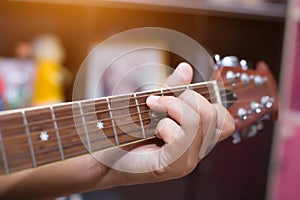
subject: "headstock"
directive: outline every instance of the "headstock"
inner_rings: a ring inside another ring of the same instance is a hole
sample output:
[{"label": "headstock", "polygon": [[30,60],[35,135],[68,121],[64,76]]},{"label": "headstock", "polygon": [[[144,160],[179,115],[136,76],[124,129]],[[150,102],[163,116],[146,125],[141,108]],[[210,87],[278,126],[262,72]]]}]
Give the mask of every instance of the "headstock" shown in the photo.
[{"label": "headstock", "polygon": [[276,118],[278,110],[277,94],[276,83],[273,76],[266,63],[262,62],[257,63],[256,70],[249,69],[245,60],[240,60],[234,56],[228,56],[221,59],[216,55],[216,69],[213,74],[212,78],[218,81],[225,90],[224,94],[220,95],[224,97],[223,100],[228,110],[234,118],[236,127],[236,132],[233,136],[234,138],[233,142],[238,143],[241,139],[241,137],[251,137],[253,136],[264,127],[262,121],[267,119]]}]

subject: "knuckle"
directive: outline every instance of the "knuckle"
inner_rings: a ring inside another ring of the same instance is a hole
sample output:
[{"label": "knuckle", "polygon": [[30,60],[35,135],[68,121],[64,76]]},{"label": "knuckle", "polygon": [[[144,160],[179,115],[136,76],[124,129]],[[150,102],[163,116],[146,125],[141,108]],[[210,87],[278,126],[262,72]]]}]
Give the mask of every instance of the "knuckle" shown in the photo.
[{"label": "knuckle", "polygon": [[185,100],[190,99],[197,100],[197,97],[198,99],[201,95],[198,93],[192,90],[188,89],[184,91],[179,97],[181,99]]},{"label": "knuckle", "polygon": [[158,132],[161,133],[163,133],[167,131],[168,126],[171,122],[171,119],[169,118],[164,118],[162,119],[158,122],[157,127],[156,126]]},{"label": "knuckle", "polygon": [[194,111],[192,111],[188,114],[192,115],[189,119],[189,123],[192,125],[197,125],[201,123],[201,119],[200,115],[196,112]]},{"label": "knuckle", "polygon": [[207,108],[205,108],[206,110],[206,115],[209,120],[217,120],[218,116],[218,114],[217,110],[213,104],[208,104]]},{"label": "knuckle", "polygon": [[176,97],[174,96],[161,96],[160,100],[162,101],[169,102],[169,101],[173,102],[177,102],[178,101]]}]

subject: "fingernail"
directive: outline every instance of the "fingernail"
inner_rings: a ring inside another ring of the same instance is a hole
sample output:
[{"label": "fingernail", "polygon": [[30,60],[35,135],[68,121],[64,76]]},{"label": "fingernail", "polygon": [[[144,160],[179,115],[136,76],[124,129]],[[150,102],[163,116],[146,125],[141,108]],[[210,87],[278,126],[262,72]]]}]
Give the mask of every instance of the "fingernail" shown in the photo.
[{"label": "fingernail", "polygon": [[147,103],[154,104],[156,104],[160,97],[161,96],[154,96],[152,95],[147,98]]}]

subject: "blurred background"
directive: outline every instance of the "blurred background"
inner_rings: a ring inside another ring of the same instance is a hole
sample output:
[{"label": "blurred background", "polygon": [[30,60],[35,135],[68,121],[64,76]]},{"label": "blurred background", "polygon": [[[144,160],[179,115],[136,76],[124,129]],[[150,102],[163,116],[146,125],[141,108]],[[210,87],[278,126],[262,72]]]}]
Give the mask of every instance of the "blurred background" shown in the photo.
[{"label": "blurred background", "polygon": [[[296,199],[295,193],[287,198],[288,191],[298,182],[292,181],[291,187],[281,187],[281,181],[289,182],[294,176],[290,174],[289,162],[294,167],[300,164],[288,161],[285,165],[283,156],[292,150],[284,148],[287,141],[296,141],[298,123],[300,102],[299,93],[291,86],[300,84],[297,80],[300,71],[296,67],[297,50],[300,46],[297,42],[299,13],[297,1],[275,0],[167,0],[163,1],[129,0],[69,0],[35,1],[17,0],[9,1],[1,0],[0,5],[0,79],[1,109],[11,109],[72,100],[73,82],[82,63],[88,54],[95,45],[113,35],[133,28],[146,27],[162,27],[178,31],[189,36],[201,44],[212,55],[217,53],[222,56],[233,55],[248,60],[250,66],[255,67],[256,62],[263,60],[269,65],[279,85],[280,99],[282,103],[282,116],[293,116],[293,120],[285,121],[280,119],[276,127],[270,122],[266,122],[263,131],[254,137],[239,144],[233,145],[231,139],[222,142],[202,161],[193,173],[184,178],[163,183],[129,186],[77,195],[72,198],[91,199],[114,199],[118,200],[137,199],[171,199],[175,200],[188,199],[222,200]],[[116,66],[129,66],[116,71],[111,70],[107,73],[121,74],[126,72],[138,57],[174,67],[184,59],[180,56],[164,52],[147,52],[130,56],[130,62],[121,60]],[[86,72],[86,80],[82,82],[82,89],[78,92],[79,98],[89,98],[95,91],[89,91],[88,86],[99,81],[88,76],[92,73]],[[155,81],[161,81],[168,75],[167,71],[155,71]],[[108,88],[102,88],[97,92],[97,96],[112,94]],[[286,131],[287,123],[292,123],[288,130],[295,133],[281,138],[281,133]],[[209,72],[204,72],[205,76],[196,79],[208,79]],[[88,64],[94,69],[93,58]],[[116,48],[123,48],[124,44],[119,44]],[[112,78],[103,83],[109,84]],[[133,46],[134,42],[125,45]],[[294,142],[291,146],[300,144]],[[284,179],[290,175],[291,179]],[[281,170],[287,170],[286,174]]]}]

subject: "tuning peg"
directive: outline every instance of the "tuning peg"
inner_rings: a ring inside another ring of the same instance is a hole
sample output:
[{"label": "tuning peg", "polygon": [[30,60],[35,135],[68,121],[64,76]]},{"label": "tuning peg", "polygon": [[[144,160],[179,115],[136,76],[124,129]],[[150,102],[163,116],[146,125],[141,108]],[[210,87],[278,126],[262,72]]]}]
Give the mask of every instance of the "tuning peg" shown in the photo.
[{"label": "tuning peg", "polygon": [[263,105],[267,108],[271,108],[272,107],[274,102],[274,98],[272,98],[268,96],[263,96],[261,99],[261,101],[262,105]]},{"label": "tuning peg", "polygon": [[241,136],[239,131],[235,131],[232,136],[232,142],[233,144],[237,144],[241,142],[242,140]]},{"label": "tuning peg", "polygon": [[232,71],[228,70],[230,71],[227,71],[226,75],[226,79],[232,82],[234,82],[236,78],[236,74]]},{"label": "tuning peg", "polygon": [[220,65],[221,61],[221,56],[219,54],[215,54],[214,56],[214,60],[217,65]]},{"label": "tuning peg", "polygon": [[248,69],[248,65],[246,60],[242,59],[240,62],[240,65],[243,70],[247,70]]},{"label": "tuning peg", "polygon": [[262,109],[260,104],[256,102],[251,102],[251,105],[250,106],[252,111],[257,114],[261,113]]},{"label": "tuning peg", "polygon": [[238,57],[234,56],[227,56],[222,59],[220,64],[223,66],[230,67],[234,67],[239,66],[239,61]]},{"label": "tuning peg", "polygon": [[261,119],[262,121],[265,120],[270,120],[271,119],[271,115],[269,114],[264,115]]},{"label": "tuning peg", "polygon": [[256,123],[251,125],[250,125],[247,130],[246,133],[246,137],[248,138],[255,137],[253,136],[257,135],[258,131],[259,131],[258,126]]},{"label": "tuning peg", "polygon": [[240,119],[245,120],[247,119],[249,114],[247,110],[243,108],[239,108],[237,113],[240,118]]},{"label": "tuning peg", "polygon": [[244,73],[242,73],[240,78],[243,84],[244,82],[245,85],[250,83],[250,78],[248,74]]},{"label": "tuning peg", "polygon": [[264,127],[263,120],[258,120],[256,123],[258,130],[259,131],[263,129]]},{"label": "tuning peg", "polygon": [[226,56],[222,58],[221,57],[219,54],[215,54],[214,56],[214,60],[216,64],[217,67],[240,67],[244,70],[247,70],[249,68],[248,65],[247,61],[243,59],[241,60],[236,56]]}]

